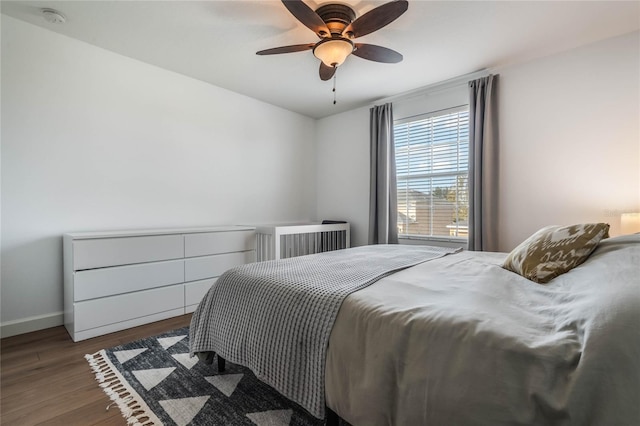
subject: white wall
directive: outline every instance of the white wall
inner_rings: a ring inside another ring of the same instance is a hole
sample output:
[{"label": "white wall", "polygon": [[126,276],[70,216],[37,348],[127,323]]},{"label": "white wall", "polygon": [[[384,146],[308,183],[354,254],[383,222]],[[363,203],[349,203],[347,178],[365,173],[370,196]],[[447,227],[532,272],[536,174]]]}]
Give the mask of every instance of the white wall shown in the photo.
[{"label": "white wall", "polygon": [[[620,212],[640,210],[640,42],[640,33],[636,32],[530,62],[492,71],[500,74],[499,92],[500,146],[500,251],[509,251],[537,229],[548,224],[567,224],[590,221],[606,221],[612,225],[612,235],[618,231]],[[318,215],[329,214],[348,217],[357,231],[353,244],[365,244],[368,215],[368,176],[369,172],[368,107],[318,120],[317,171],[332,170],[330,177],[318,178]],[[425,97],[424,102],[426,111],[432,99]],[[417,99],[411,99],[413,109]]]},{"label": "white wall", "polygon": [[319,120],[317,127],[317,150],[316,154],[317,186],[317,219],[347,220],[351,226],[351,246],[366,245],[368,238],[369,192],[370,181],[369,176],[369,108],[359,108]]},{"label": "white wall", "polygon": [[2,15],[2,259],[1,322],[9,327],[30,319],[38,327],[61,324],[62,298],[62,234],[70,231],[197,226],[315,219],[315,120],[158,68],[92,46]]},{"label": "white wall", "polygon": [[509,250],[543,225],[599,221],[610,223],[612,235],[618,232],[621,211],[640,211],[640,32],[635,32],[525,64],[496,70],[500,75],[500,195],[501,249]]}]

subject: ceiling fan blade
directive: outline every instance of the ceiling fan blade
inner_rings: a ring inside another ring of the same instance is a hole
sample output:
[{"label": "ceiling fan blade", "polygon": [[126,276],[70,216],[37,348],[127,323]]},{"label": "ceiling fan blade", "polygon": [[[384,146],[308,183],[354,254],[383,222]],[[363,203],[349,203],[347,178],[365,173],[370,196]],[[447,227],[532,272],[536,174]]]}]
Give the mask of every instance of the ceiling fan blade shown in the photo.
[{"label": "ceiling fan blade", "polygon": [[403,56],[399,53],[391,49],[380,46],[361,43],[356,43],[355,45],[356,49],[351,53],[354,55],[368,60],[385,63],[397,63],[403,61]]},{"label": "ceiling fan blade", "polygon": [[277,54],[290,53],[309,50],[315,46],[312,42],[308,44],[302,44],[285,46],[279,47],[263,50],[256,52],[257,55],[268,55]]},{"label": "ceiling fan blade", "polygon": [[282,2],[287,9],[302,23],[313,31],[321,38],[325,37],[330,35],[330,31],[321,17],[301,0],[282,0]]},{"label": "ceiling fan blade", "polygon": [[366,13],[358,18],[344,29],[342,34],[348,37],[355,38],[360,37],[375,31],[387,25],[395,20],[405,12],[408,8],[408,0],[397,0],[382,5]]},{"label": "ceiling fan blade", "polygon": [[326,81],[331,79],[335,73],[336,69],[336,67],[327,66],[322,62],[320,62],[320,66],[319,73],[321,80]]}]

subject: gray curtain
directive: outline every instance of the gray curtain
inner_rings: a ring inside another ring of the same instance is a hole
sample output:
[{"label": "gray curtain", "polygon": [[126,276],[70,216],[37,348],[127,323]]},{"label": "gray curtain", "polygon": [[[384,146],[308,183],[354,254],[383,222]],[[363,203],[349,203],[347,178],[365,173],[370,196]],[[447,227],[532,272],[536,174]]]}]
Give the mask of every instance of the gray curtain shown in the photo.
[{"label": "gray curtain", "polygon": [[376,106],[370,109],[370,198],[369,221],[369,233],[368,240],[369,244],[398,244],[397,229],[397,197],[395,155],[393,132],[393,119],[392,104],[388,103],[381,106]]},{"label": "gray curtain", "polygon": [[469,150],[469,235],[468,250],[498,251],[498,142],[497,75],[490,75],[476,80],[469,82],[470,103],[469,118],[470,145]]}]

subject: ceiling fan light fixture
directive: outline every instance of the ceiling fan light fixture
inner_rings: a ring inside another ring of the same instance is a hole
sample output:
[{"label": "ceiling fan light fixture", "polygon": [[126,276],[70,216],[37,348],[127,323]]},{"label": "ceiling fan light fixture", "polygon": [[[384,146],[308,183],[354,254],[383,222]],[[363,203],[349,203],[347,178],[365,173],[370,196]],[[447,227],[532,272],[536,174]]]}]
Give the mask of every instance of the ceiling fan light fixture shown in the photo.
[{"label": "ceiling fan light fixture", "polygon": [[326,65],[332,67],[339,67],[354,50],[354,43],[345,38],[334,38],[329,39],[323,40],[316,45],[313,50],[313,54]]}]

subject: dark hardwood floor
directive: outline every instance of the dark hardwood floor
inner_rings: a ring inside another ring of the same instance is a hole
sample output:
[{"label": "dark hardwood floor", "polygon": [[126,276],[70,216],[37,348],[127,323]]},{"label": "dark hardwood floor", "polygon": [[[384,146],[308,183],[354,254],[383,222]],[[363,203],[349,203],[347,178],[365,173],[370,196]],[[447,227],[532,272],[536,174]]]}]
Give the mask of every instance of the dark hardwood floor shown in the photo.
[{"label": "dark hardwood floor", "polygon": [[127,425],[116,405],[107,410],[110,400],[98,385],[84,356],[108,348],[189,325],[191,318],[190,314],[74,343],[63,326],[57,327],[3,339],[0,342],[0,421],[1,425]]}]

